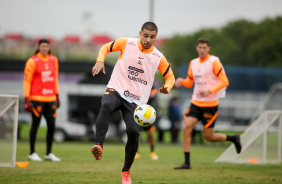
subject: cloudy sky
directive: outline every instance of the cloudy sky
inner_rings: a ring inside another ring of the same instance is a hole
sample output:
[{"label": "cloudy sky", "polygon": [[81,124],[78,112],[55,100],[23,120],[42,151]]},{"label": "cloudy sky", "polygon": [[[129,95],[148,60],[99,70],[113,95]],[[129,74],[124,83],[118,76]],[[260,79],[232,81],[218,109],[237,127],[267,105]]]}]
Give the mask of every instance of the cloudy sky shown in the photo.
[{"label": "cloudy sky", "polygon": [[[41,36],[51,36],[57,39],[60,39],[69,34],[74,34],[81,35],[88,32],[96,34],[107,34],[114,39],[125,36],[130,37],[137,37],[142,24],[150,19],[150,4],[151,0],[136,1],[136,0],[47,0],[0,0],[0,37],[8,32],[19,33],[32,37]],[[192,33],[202,28],[217,28],[225,25],[230,21],[241,19],[243,18],[252,21],[259,21],[267,17],[282,16],[282,0],[193,0],[153,0],[154,6],[153,20],[159,26],[159,37],[170,37],[175,34],[181,34]]]}]

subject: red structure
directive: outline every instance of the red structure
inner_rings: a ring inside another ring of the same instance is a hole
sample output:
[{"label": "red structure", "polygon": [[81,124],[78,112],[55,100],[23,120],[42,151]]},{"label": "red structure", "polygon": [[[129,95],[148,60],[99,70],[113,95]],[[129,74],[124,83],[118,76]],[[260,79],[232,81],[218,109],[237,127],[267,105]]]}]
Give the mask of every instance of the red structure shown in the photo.
[{"label": "red structure", "polygon": [[80,37],[77,35],[67,35],[63,38],[63,42],[68,43],[76,43],[80,42]]},{"label": "red structure", "polygon": [[21,41],[23,39],[23,35],[22,34],[12,33],[6,33],[3,37],[2,36],[3,40],[8,40],[17,41]]},{"label": "red structure", "polygon": [[93,44],[100,45],[105,44],[111,41],[112,41],[112,37],[111,39],[108,35],[94,35],[91,40]]},{"label": "red structure", "polygon": [[50,43],[52,43],[56,40],[54,38],[50,37],[45,37],[41,36],[43,37],[37,37],[32,40],[36,43],[40,42],[39,41],[39,40],[45,38],[43,39],[47,39]]}]

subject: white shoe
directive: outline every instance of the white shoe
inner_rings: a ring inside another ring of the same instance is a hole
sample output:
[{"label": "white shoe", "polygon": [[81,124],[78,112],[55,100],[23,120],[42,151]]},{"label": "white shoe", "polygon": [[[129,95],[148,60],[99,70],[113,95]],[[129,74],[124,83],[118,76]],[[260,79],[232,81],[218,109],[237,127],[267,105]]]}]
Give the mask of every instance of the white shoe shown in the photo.
[{"label": "white shoe", "polygon": [[61,159],[57,157],[52,153],[47,154],[49,155],[45,155],[44,159],[45,157],[45,160],[52,161],[61,161]]},{"label": "white shoe", "polygon": [[28,159],[34,161],[42,161],[42,159],[36,154],[38,153],[33,152],[35,153],[33,153],[30,155],[28,155]]}]

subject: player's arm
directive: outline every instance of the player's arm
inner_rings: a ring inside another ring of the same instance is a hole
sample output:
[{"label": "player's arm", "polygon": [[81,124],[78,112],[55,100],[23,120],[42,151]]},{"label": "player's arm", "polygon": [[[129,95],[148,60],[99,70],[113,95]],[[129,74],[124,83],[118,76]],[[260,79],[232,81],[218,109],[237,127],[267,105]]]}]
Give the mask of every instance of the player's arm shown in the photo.
[{"label": "player's arm", "polygon": [[23,86],[24,96],[25,98],[29,98],[30,97],[31,83],[33,79],[33,75],[35,71],[35,64],[33,59],[31,57],[26,63],[24,71],[24,82]]},{"label": "player's arm", "polygon": [[213,71],[216,76],[220,79],[220,82],[214,87],[209,90],[212,93],[214,93],[225,87],[227,87],[229,85],[229,81],[224,70],[222,65],[220,61],[216,60],[215,62],[214,60],[213,67]]},{"label": "player's arm", "polygon": [[57,57],[55,57],[55,67],[56,65],[55,74],[55,90],[56,94],[57,108],[61,107],[60,106],[59,90],[59,84],[58,80],[59,74],[59,63]]},{"label": "player's arm", "polygon": [[104,62],[106,57],[110,52],[114,52],[119,51],[121,52],[121,56],[120,59],[122,57],[127,44],[128,38],[126,37],[122,37],[124,38],[120,38],[105,44],[105,45],[102,46],[99,52],[96,62]]},{"label": "player's arm", "polygon": [[164,56],[163,55],[159,64],[158,69],[163,76],[165,80],[165,84],[159,89],[161,93],[168,94],[169,94],[175,82],[175,78],[172,70],[169,63],[168,62]]},{"label": "player's arm", "polygon": [[106,57],[110,52],[114,52],[119,51],[121,52],[119,59],[121,59],[123,55],[124,51],[126,47],[128,38],[124,37],[122,38],[120,38],[105,44],[106,45],[103,45],[99,51],[98,56],[96,60],[96,63],[92,69],[92,72],[93,76],[94,76],[100,72],[102,70],[105,75],[105,71],[104,62]]},{"label": "player's arm", "polygon": [[192,87],[194,80],[194,78],[192,74],[191,63],[190,61],[188,72],[186,79],[181,78],[177,78],[175,84],[176,87],[184,86],[184,87],[188,88]]},{"label": "player's arm", "polygon": [[24,76],[23,89],[25,100],[25,104],[24,108],[27,112],[31,112],[30,102],[29,102],[31,87],[31,83],[33,79],[33,77],[35,70],[35,63],[33,59],[31,57],[26,63],[24,71]]},{"label": "player's arm", "polygon": [[57,57],[55,57],[55,69],[56,67],[55,72],[55,90],[56,94],[59,94],[59,85],[58,81],[59,71],[59,66]]}]

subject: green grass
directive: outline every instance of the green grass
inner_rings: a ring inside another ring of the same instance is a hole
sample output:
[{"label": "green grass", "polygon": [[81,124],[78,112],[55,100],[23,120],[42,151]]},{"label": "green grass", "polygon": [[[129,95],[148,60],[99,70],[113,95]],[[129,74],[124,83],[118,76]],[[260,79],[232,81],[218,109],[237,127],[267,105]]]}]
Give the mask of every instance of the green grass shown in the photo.
[{"label": "green grass", "polygon": [[[214,160],[226,149],[229,144],[214,144],[192,145],[191,150],[191,154],[192,170],[174,170],[173,167],[183,163],[183,151],[181,145],[175,145],[164,143],[156,145],[156,151],[159,157],[159,161],[152,161],[149,157],[149,144],[145,141],[146,135],[141,134],[144,140],[140,146],[139,151],[141,155],[141,159],[135,161],[131,169],[131,178],[133,183],[142,184],[162,184],[211,183],[268,183],[282,183],[282,168],[281,164],[274,165],[270,164],[261,165],[257,164],[240,164],[214,163]],[[32,162],[25,168],[0,167],[0,183],[17,183],[21,184],[34,183],[40,183],[44,184],[55,183],[59,184],[64,183],[72,184],[83,183],[112,184],[121,183],[121,170],[123,166],[125,145],[117,142],[105,142],[102,161],[95,161],[90,153],[90,149],[94,142],[84,141],[77,141],[61,143],[54,143],[53,148],[53,152],[63,160],[60,162],[50,162],[46,161],[38,162]],[[17,142],[17,162],[23,162],[28,161],[27,156],[29,153],[29,145],[27,137],[27,131],[23,129],[23,139]],[[39,156],[43,157],[46,149],[45,136],[46,129],[40,127],[39,138],[36,144],[36,149]]]}]

